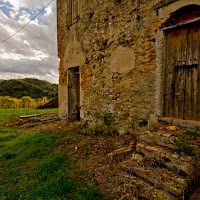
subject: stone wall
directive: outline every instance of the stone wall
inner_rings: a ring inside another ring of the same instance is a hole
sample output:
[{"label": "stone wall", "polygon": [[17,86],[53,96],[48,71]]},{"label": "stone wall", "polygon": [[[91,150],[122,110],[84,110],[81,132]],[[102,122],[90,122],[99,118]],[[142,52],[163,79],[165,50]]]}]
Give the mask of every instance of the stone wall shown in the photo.
[{"label": "stone wall", "polygon": [[57,0],[58,18],[58,49],[60,61],[60,88],[59,92],[60,104],[60,117],[68,115],[66,107],[68,100],[68,95],[63,93],[68,93],[67,78],[67,69],[73,67],[80,67],[81,83],[81,118],[92,122],[95,112],[104,111],[112,114],[118,119],[132,121],[140,121],[149,119],[150,114],[155,113],[162,115],[162,79],[161,75],[162,69],[162,63],[157,62],[156,54],[162,50],[162,46],[156,45],[156,37],[159,29],[163,27],[165,22],[170,15],[169,7],[173,1],[176,3],[176,9],[188,0],[177,1],[173,0],[81,0],[78,1],[78,8],[79,18],[78,22],[69,27],[66,26],[66,0]]}]

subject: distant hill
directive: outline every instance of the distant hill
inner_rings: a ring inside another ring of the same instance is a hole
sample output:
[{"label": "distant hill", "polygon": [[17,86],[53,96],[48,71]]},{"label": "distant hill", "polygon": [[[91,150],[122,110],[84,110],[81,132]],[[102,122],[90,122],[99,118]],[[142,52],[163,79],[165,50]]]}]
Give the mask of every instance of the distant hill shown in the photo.
[{"label": "distant hill", "polygon": [[0,81],[0,96],[8,96],[18,98],[20,98],[24,96],[29,96],[32,98],[41,98],[45,96],[48,98],[56,97],[58,94],[58,86],[57,84],[53,84],[43,80],[41,80],[30,78],[27,78],[23,79],[16,79],[6,80]]}]

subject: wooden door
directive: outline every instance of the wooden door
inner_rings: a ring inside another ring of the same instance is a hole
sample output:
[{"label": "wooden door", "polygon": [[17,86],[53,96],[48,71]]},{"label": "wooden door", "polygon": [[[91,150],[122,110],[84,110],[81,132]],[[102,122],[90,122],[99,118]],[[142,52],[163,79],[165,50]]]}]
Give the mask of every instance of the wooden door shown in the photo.
[{"label": "wooden door", "polygon": [[194,23],[186,26],[179,27],[175,29],[166,32],[166,53],[164,93],[164,116],[169,117],[173,117],[183,119],[187,119],[200,120],[200,75],[199,70],[200,38],[200,27],[199,23]]}]

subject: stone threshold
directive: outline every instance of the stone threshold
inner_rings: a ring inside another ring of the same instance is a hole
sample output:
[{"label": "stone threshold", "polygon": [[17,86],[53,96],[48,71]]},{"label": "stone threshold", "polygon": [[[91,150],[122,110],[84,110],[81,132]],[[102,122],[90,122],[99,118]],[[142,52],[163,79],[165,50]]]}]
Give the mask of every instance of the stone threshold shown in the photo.
[{"label": "stone threshold", "polygon": [[193,128],[198,126],[199,128],[200,126],[200,121],[190,120],[186,120],[173,118],[167,117],[163,117],[159,119],[161,122],[166,122],[172,125],[180,126],[182,127],[189,128]]}]

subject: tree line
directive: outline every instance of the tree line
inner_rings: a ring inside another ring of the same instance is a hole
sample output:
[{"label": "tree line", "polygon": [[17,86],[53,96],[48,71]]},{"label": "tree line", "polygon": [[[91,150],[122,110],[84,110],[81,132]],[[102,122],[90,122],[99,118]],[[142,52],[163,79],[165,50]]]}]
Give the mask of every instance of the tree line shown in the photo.
[{"label": "tree line", "polygon": [[17,79],[5,80],[0,82],[0,96],[9,96],[15,98],[21,98],[25,96],[28,96],[34,99],[43,98],[41,97],[46,97],[49,99],[50,99],[57,96],[58,94],[58,86],[57,84],[53,84],[46,81],[35,79],[27,78],[25,79]]},{"label": "tree line", "polygon": [[21,98],[15,98],[8,96],[0,96],[0,109],[13,108],[36,108],[41,105],[45,105],[43,104],[47,103],[48,99],[45,97],[36,99],[32,99],[32,98],[28,96],[24,96]]}]

